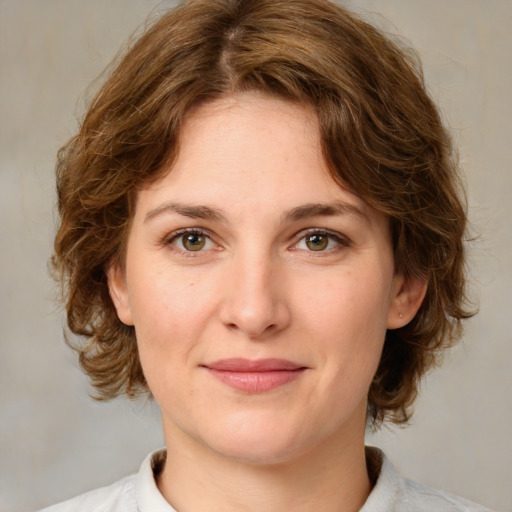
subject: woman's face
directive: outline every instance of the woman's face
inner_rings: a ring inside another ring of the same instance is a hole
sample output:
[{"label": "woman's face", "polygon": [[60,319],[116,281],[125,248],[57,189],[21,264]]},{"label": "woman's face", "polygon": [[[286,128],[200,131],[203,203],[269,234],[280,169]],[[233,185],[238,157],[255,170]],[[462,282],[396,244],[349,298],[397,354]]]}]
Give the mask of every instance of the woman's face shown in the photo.
[{"label": "woman's face", "polygon": [[111,292],[122,322],[135,326],[142,366],[149,386],[162,411],[166,440],[208,449],[218,455],[256,463],[285,461],[332,442],[351,442],[363,440],[368,389],[378,364],[386,330],[406,324],[415,313],[407,294],[408,284],[395,273],[388,220],[353,194],[337,185],[328,173],[321,153],[317,120],[311,110],[280,100],[247,93],[204,105],[188,117],[181,132],[179,156],[164,179],[139,192],[127,248],[125,272],[114,268],[109,275]]}]

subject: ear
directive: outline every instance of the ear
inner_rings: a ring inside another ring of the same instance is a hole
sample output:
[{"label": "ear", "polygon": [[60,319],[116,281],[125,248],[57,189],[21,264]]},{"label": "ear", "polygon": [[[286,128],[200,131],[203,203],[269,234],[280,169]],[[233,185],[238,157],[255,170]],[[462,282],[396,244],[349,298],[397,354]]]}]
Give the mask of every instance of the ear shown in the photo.
[{"label": "ear", "polygon": [[394,278],[393,293],[388,314],[387,325],[387,329],[397,329],[405,326],[414,318],[420,307],[426,294],[427,288],[427,281],[416,277],[409,277],[407,278],[400,274],[396,274]]},{"label": "ear", "polygon": [[118,263],[112,263],[107,271],[107,276],[109,293],[117,312],[120,321],[126,325],[134,325],[131,310],[125,274]]}]

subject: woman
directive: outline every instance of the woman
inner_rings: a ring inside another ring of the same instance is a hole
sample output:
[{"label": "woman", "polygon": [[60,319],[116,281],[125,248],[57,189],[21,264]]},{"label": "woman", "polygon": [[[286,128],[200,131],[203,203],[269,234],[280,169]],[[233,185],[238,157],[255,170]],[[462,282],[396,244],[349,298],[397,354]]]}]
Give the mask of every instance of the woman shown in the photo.
[{"label": "woman", "polygon": [[450,141],[411,56],[368,24],[326,0],[191,0],[165,15],[138,40],[115,69],[90,106],[78,134],[60,151],[58,169],[60,227],[56,240],[53,264],[64,286],[70,331],[85,338],[76,348],[82,365],[102,399],[150,392],[161,408],[166,450],[150,454],[137,475],[47,510],[54,511],[318,510],[335,511],[485,510],[474,504],[402,479],[381,452],[364,446],[365,426],[407,422],[421,377],[460,335],[461,321],[471,315],[465,306],[463,241],[466,215]]}]

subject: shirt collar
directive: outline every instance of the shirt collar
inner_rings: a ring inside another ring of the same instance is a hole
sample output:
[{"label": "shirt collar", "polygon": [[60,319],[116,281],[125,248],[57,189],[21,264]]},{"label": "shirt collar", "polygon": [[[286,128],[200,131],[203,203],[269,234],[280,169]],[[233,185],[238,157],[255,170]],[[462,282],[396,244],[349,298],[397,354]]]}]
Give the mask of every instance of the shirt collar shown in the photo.
[{"label": "shirt collar", "polygon": [[[366,447],[366,456],[369,474],[376,476],[376,482],[370,494],[360,512],[392,512],[399,496],[401,488],[400,478],[390,461],[386,458],[382,451],[374,447]],[[174,508],[168,503],[158,489],[155,479],[155,472],[165,462],[166,450],[162,449],[148,455],[141,465],[136,482],[136,499],[139,512],[177,512]]]}]

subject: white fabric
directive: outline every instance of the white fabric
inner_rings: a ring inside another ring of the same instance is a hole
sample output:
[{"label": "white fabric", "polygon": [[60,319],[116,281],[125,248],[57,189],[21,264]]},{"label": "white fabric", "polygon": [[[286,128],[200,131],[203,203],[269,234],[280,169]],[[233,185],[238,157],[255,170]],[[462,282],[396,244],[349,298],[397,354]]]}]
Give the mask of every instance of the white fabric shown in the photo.
[{"label": "white fabric", "polygon": [[[397,473],[389,460],[377,448],[367,448],[369,460],[377,461],[373,471],[379,475],[376,483],[360,512],[491,512],[490,510],[442,491],[435,490],[403,478]],[[165,450],[160,450],[149,455],[142,464],[139,473],[125,478],[110,486],[101,488],[56,505],[44,509],[39,512],[177,512],[164,498],[159,491],[154,480],[153,469],[165,456]]]}]

